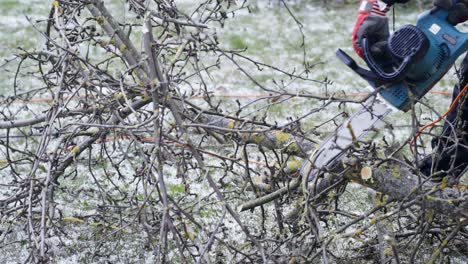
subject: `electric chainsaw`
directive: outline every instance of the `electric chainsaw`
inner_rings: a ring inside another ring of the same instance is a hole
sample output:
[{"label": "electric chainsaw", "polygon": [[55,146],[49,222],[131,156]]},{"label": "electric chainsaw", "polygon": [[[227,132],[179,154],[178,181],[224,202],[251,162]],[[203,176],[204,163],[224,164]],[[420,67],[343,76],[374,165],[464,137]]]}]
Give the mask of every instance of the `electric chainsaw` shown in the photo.
[{"label": "electric chainsaw", "polygon": [[362,68],[348,55],[339,48],[336,53],[338,58],[356,73],[364,79],[375,89],[377,95],[369,98],[361,109],[354,114],[330,136],[321,143],[317,149],[302,166],[301,175],[310,181],[317,178],[320,174],[333,168],[348,149],[358,140],[362,139],[368,132],[380,128],[386,123],[382,120],[396,109],[406,112],[440,80],[454,64],[458,57],[468,50],[468,33],[462,33],[447,21],[448,11],[442,8],[435,7],[434,9],[424,12],[418,18],[416,26],[412,25],[405,25],[395,31],[388,39],[387,48],[391,56],[385,59],[377,58],[371,53],[370,44],[367,38],[363,38],[362,42],[363,58],[370,70]]}]

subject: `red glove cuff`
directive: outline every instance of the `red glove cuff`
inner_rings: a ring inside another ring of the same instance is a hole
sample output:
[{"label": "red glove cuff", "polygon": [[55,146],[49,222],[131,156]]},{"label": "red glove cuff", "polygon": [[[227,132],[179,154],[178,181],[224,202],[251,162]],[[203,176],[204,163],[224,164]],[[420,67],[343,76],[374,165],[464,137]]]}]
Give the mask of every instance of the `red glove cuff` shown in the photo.
[{"label": "red glove cuff", "polygon": [[381,16],[386,16],[387,13],[390,9],[391,5],[384,2],[380,0],[362,0],[361,3],[359,10],[360,13],[376,15]]},{"label": "red glove cuff", "polygon": [[364,21],[370,16],[377,16],[386,17],[387,12],[390,10],[391,4],[387,4],[382,1],[378,0],[361,0],[361,4],[359,9],[359,13],[352,35],[352,40],[353,46],[355,50],[360,57],[363,57],[363,53],[361,47],[358,46],[356,42],[358,37],[357,34]]}]

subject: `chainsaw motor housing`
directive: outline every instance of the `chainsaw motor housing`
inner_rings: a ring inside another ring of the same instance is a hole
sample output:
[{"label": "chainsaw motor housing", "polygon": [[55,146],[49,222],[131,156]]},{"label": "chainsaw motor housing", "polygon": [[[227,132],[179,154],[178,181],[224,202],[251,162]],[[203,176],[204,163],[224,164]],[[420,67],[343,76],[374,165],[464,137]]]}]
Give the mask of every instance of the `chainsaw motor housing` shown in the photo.
[{"label": "chainsaw motor housing", "polygon": [[383,59],[374,57],[370,50],[371,43],[365,37],[362,41],[362,46],[365,61],[370,71],[360,67],[353,59],[340,49],[336,53],[339,58],[354,71],[366,80],[375,89],[379,89],[379,93],[388,103],[405,112],[409,110],[416,100],[422,97],[442,78],[453,65],[459,56],[468,50],[468,33],[462,33],[447,21],[448,13],[445,9],[435,8],[420,15],[416,25],[407,25],[399,28],[388,38],[387,47],[391,57]]},{"label": "chainsaw motor housing", "polygon": [[388,82],[393,82],[400,81],[406,78],[411,72],[412,67],[426,55],[429,47],[429,41],[424,32],[417,27],[412,25],[407,25],[400,28],[391,35],[387,43],[387,49],[391,56],[390,58],[383,58],[375,59],[371,50],[372,43],[370,43],[366,37],[362,41],[364,59],[370,69],[381,81]]}]

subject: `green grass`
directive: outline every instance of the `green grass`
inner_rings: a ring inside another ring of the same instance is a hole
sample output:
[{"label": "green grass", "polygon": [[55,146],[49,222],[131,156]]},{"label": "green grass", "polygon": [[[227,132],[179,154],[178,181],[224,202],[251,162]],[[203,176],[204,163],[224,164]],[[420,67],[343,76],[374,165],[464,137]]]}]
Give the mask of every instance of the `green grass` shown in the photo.
[{"label": "green grass", "polygon": [[2,8],[2,10],[6,10],[14,8],[17,8],[19,5],[19,1],[15,0],[3,0],[0,4]]},{"label": "green grass", "polygon": [[170,195],[174,195],[181,194],[185,193],[185,186],[182,184],[169,184],[168,186],[168,190]]},{"label": "green grass", "polygon": [[242,36],[236,35],[234,35],[229,38],[229,42],[232,48],[238,50],[246,49],[247,47],[246,43],[244,41]]}]

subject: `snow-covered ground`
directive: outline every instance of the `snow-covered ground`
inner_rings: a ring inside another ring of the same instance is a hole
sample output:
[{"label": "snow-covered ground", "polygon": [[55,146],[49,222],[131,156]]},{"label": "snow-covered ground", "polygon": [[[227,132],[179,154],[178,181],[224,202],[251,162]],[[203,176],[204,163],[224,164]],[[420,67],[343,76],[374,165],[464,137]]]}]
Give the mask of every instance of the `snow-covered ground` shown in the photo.
[{"label": "snow-covered ground", "polygon": [[[242,49],[246,48],[245,55],[265,63],[277,66],[288,72],[302,71],[305,51],[305,61],[316,66],[311,68],[308,77],[320,81],[326,81],[326,84],[309,81],[291,80],[287,75],[279,75],[273,70],[265,69],[258,71],[254,65],[245,61],[240,64],[250,71],[255,79],[268,89],[282,89],[290,93],[299,93],[305,91],[319,95],[329,95],[333,93],[359,94],[368,92],[370,87],[336,59],[334,53],[337,48],[341,48],[349,53],[354,54],[351,47],[350,36],[356,14],[353,6],[336,9],[328,9],[312,5],[291,3],[290,7],[300,22],[305,36],[305,49],[301,47],[302,39],[300,27],[280,4],[266,1],[252,1],[251,12],[240,11],[222,27],[208,29],[216,32],[223,47],[227,48]],[[28,49],[42,48],[43,39],[30,22],[46,18],[50,9],[50,2],[36,0],[8,1],[0,2],[0,42],[2,46],[0,53],[0,60],[13,58],[18,46]],[[223,61],[221,69],[211,72],[208,84],[209,91],[216,95],[240,96],[266,94],[267,92],[257,87],[228,61]],[[64,244],[82,252],[60,252],[58,262],[63,263],[71,263],[94,262],[81,258],[92,251],[94,246],[101,243],[107,237],[100,237],[92,244],[93,234],[82,234],[100,224],[98,220],[86,224],[70,222],[68,240]],[[91,215],[97,209],[100,202],[79,189],[91,189],[92,180],[78,176],[78,179],[68,179],[61,183],[72,187],[78,191],[68,196],[64,194],[57,206],[68,216]],[[288,117],[296,118],[309,112],[312,108],[317,107],[317,101],[293,98],[288,104],[269,108],[268,121],[281,125],[288,122]],[[140,262],[150,261],[150,255],[142,246],[144,237],[132,234],[124,240],[129,244],[120,243],[105,245],[108,250],[118,249],[122,253],[110,262],[118,262],[124,259],[138,258]],[[311,127],[333,117],[338,112],[343,110],[339,104],[330,104],[324,111],[303,119],[304,127]],[[366,192],[359,191],[357,186],[351,186],[345,199],[356,202],[348,208],[358,214],[368,208]],[[195,206],[204,206],[206,215],[199,219],[210,229],[222,215],[222,211],[207,200],[194,202]],[[16,64],[9,64],[0,70],[0,91],[3,96],[13,94],[12,86]],[[398,113],[391,118],[396,141],[406,138],[409,130],[397,127],[408,125],[410,117],[403,113]],[[25,258],[27,249],[18,245],[15,251],[0,249],[0,263],[14,263]],[[426,97],[439,112],[446,110],[450,102],[450,96],[431,94]],[[396,26],[415,21],[418,12],[398,8]],[[224,224],[234,236],[229,239],[238,240],[241,245],[244,240],[243,234],[233,220],[228,217]],[[215,100],[222,100],[232,107],[229,111],[235,111],[235,98],[244,106],[257,99],[245,98],[220,97]],[[456,80],[452,71],[435,89],[439,91],[450,91]],[[183,186],[181,178],[168,178],[169,189],[175,197]],[[119,188],[141,192],[142,186],[131,186],[131,178],[117,181]],[[210,193],[211,191],[205,183],[191,182],[193,193]],[[138,164],[133,164],[131,159],[121,167],[122,172],[132,174]],[[256,114],[261,104],[253,104],[244,111],[245,117],[251,117]],[[188,10],[198,2],[195,0],[177,0],[176,2]],[[258,217],[247,212],[243,215],[246,223],[255,223]],[[242,201],[230,201],[236,204],[254,198],[254,194],[246,192]],[[337,127],[331,123],[320,128],[325,134]],[[87,175],[86,164],[78,164],[78,174]],[[21,80],[21,85],[32,87],[38,83],[33,80]],[[7,183],[9,175],[0,172],[0,183]],[[351,113],[358,105],[348,104],[344,108]],[[18,229],[18,241],[22,241],[24,233]],[[113,1],[116,8],[121,7],[123,1]],[[96,168],[95,174],[104,174],[103,168]],[[218,166],[218,161],[207,161],[208,165]],[[61,242],[57,239],[49,243],[58,246]],[[177,173],[169,168],[166,172],[169,175]],[[273,208],[268,206],[267,213],[274,213]],[[253,231],[257,231],[258,225],[251,224]],[[426,112],[424,108],[417,108],[422,114]],[[197,99],[192,99],[194,103],[204,103]],[[136,248],[141,251],[125,253]],[[121,143],[121,149],[126,149],[125,143]],[[44,23],[39,25],[40,30],[44,28]],[[41,105],[33,107],[41,109]],[[99,164],[105,167],[109,164]],[[201,235],[198,239],[206,238]],[[207,64],[211,60],[206,58]],[[338,118],[337,123],[343,120]]]}]

